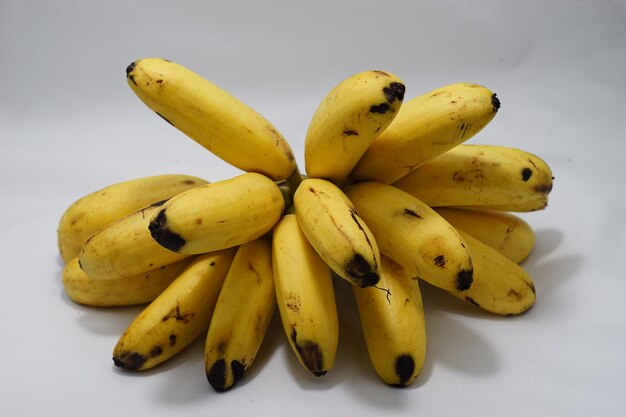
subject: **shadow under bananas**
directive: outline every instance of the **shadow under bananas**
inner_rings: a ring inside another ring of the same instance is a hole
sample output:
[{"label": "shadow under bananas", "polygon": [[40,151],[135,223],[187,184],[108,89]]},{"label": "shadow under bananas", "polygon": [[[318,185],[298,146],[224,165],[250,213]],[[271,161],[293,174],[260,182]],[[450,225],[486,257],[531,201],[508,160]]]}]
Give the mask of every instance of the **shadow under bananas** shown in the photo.
[{"label": "shadow under bananas", "polygon": [[119,337],[133,320],[147,305],[140,305],[120,307],[92,307],[78,304],[69,298],[62,288],[59,291],[59,297],[70,307],[79,313],[76,319],[76,323],[88,332],[99,335]]},{"label": "shadow under bananas", "polygon": [[[571,285],[584,265],[584,259],[582,255],[573,253],[555,256],[551,256],[556,250],[564,239],[563,233],[559,230],[553,229],[541,229],[536,231],[536,244],[531,256],[521,264],[533,278],[537,294],[537,300],[535,305],[529,313],[540,314],[543,318],[552,313],[559,313],[559,310],[567,309],[570,302],[566,297],[559,295],[564,292],[558,290],[564,286]],[[571,308],[578,308],[572,304]]]}]

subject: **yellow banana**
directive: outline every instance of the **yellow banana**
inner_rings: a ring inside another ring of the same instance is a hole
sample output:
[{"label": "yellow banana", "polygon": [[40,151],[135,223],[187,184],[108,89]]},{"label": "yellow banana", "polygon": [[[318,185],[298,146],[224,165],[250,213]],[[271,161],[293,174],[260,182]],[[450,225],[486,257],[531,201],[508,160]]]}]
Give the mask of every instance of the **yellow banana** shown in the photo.
[{"label": "yellow banana", "polygon": [[383,255],[381,265],[381,274],[380,287],[387,289],[389,294],[376,288],[361,288],[353,287],[353,290],[370,360],[376,372],[385,383],[397,387],[403,387],[411,385],[422,369],[426,353],[426,330],[424,312],[418,280],[399,264]]},{"label": "yellow banana", "polygon": [[345,189],[346,194],[354,204],[361,217],[371,230],[378,243],[381,252],[402,265],[412,274],[438,287],[453,291],[464,291],[471,287],[473,270],[471,256],[462,238],[455,229],[432,209],[416,198],[393,186],[376,182],[362,182],[350,186]]},{"label": "yellow banana", "polygon": [[221,392],[229,389],[242,379],[253,362],[264,337],[274,311],[276,303],[272,265],[271,240],[267,235],[242,245],[238,249],[223,285],[210,324],[205,345],[205,366],[207,378],[210,384],[216,391]]},{"label": "yellow banana", "polygon": [[473,208],[462,208],[440,207],[434,210],[456,228],[462,229],[484,243],[500,252],[513,262],[520,263],[530,255],[535,243],[535,233],[529,224],[521,218],[513,214],[505,212]]},{"label": "yellow banana", "polygon": [[458,83],[442,87],[417,97],[404,103],[393,122],[373,142],[356,166],[350,176],[355,181],[373,180],[386,183],[393,182],[404,176],[425,162],[469,139],[485,127],[494,117],[500,106],[500,102],[492,91],[480,85],[464,83]]},{"label": "yellow banana", "polygon": [[108,186],[81,198],[70,205],[61,217],[58,228],[58,245],[62,259],[66,262],[77,256],[84,242],[92,235],[109,224],[150,204],[170,198],[184,191],[207,183],[207,181],[190,175],[174,174],[152,176],[130,180]]},{"label": "yellow banana", "polygon": [[352,203],[338,187],[328,180],[308,178],[303,180],[294,195],[294,203],[296,218],[304,234],[315,250],[334,272],[354,285],[365,287],[375,285],[378,281],[378,267],[380,260],[379,250],[374,237],[365,223],[359,216]]},{"label": "yellow banana", "polygon": [[329,268],[312,247],[301,230],[294,214],[286,214],[275,227],[273,232],[272,253],[274,277],[277,302],[283,327],[290,344],[300,363],[316,376],[321,376],[331,369],[335,358],[338,342],[338,320],[335,296],[331,272]]},{"label": "yellow banana", "polygon": [[153,216],[149,226],[150,232],[156,242],[169,250],[181,253],[196,254],[218,250],[242,244],[255,239],[269,232],[279,219],[284,209],[284,200],[281,191],[275,182],[263,175],[255,173],[247,173],[228,179],[208,184],[178,195],[167,201]]},{"label": "yellow banana", "polygon": [[194,259],[175,281],[137,316],[121,336],[113,351],[113,360],[115,365],[126,370],[147,370],[167,360],[182,350],[198,337],[207,329],[221,288],[236,250],[230,247],[229,249],[201,255]]},{"label": "yellow banana", "polygon": [[126,70],[128,83],[131,88],[143,102],[165,120],[207,149],[225,161],[244,171],[262,173],[275,180],[287,179],[294,171],[296,166],[293,155],[288,143],[272,124],[254,110],[223,90],[189,69],[173,62],[158,58],[146,58],[131,63]]},{"label": "yellow banana", "polygon": [[115,279],[125,277],[131,277],[148,272],[179,261],[190,255],[177,253],[164,248],[152,239],[148,228],[151,217],[159,211],[163,202],[159,202],[120,219],[110,224],[93,235],[85,242],[79,254],[79,264],[82,270],[92,279]]},{"label": "yellow banana", "polygon": [[172,281],[186,268],[193,258],[187,258],[181,261],[144,273],[135,276],[112,279],[93,279],[86,275],[79,265],[77,256],[66,264],[62,273],[62,282],[65,290],[70,299],[80,304],[100,307],[123,306],[147,303],[152,301],[169,286]]},{"label": "yellow banana", "polygon": [[543,160],[528,152],[514,148],[490,145],[461,145],[424,164],[408,175],[392,184],[420,199],[432,207],[447,206],[473,206],[487,208],[509,209],[517,211],[530,211],[546,208],[548,195],[552,188],[553,177],[550,168]]},{"label": "yellow banana", "polygon": [[529,309],[535,302],[536,297],[534,283],[528,273],[520,266],[507,258],[501,253],[461,230],[459,230],[470,250],[474,264],[474,280],[472,286],[466,291],[462,293],[451,293],[456,297],[466,301],[489,312],[501,315],[518,315]]},{"label": "yellow banana", "polygon": [[371,70],[358,73],[344,80],[332,89],[317,108],[309,125],[305,141],[305,166],[308,177],[323,178],[338,183],[345,179],[373,141],[389,124],[393,120],[401,106],[405,91],[405,86],[399,78],[387,72]]}]

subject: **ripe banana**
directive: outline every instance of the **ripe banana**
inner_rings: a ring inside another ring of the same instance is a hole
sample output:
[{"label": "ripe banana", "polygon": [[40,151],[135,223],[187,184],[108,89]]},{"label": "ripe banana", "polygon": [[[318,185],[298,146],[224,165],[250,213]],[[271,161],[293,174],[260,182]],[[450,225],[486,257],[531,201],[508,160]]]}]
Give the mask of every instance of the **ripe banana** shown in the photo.
[{"label": "ripe banana", "polygon": [[66,262],[77,256],[84,242],[92,235],[109,224],[150,204],[170,198],[184,191],[207,183],[207,181],[193,176],[177,174],[166,174],[135,179],[111,185],[83,197],[71,204],[63,214],[60,220],[58,228],[58,246],[62,259]]},{"label": "ripe banana", "polygon": [[338,183],[345,179],[375,138],[389,125],[396,115],[404,99],[405,87],[399,78],[387,72],[371,70],[358,73],[344,80],[332,89],[317,108],[309,125],[305,141],[305,166],[308,177],[323,178]]},{"label": "ripe banana", "polygon": [[153,215],[149,225],[150,233],[156,242],[169,250],[186,254],[199,254],[239,245],[255,239],[269,232],[279,219],[284,209],[284,200],[281,191],[274,181],[263,175],[255,173],[246,173],[235,177],[205,185],[178,195],[169,200]]},{"label": "ripe banana", "polygon": [[362,288],[352,287],[371,363],[379,376],[385,383],[397,387],[403,387],[411,385],[423,367],[426,351],[426,330],[424,312],[418,280],[399,264],[383,255],[381,261],[381,274],[380,287],[388,289],[389,294],[376,288]]},{"label": "ripe banana", "polygon": [[503,315],[518,315],[528,310],[535,302],[536,297],[534,283],[528,273],[520,266],[507,258],[501,253],[461,230],[459,230],[470,250],[474,264],[474,280],[472,286],[466,291],[462,293],[450,293],[456,297],[492,313]]},{"label": "ripe banana", "polygon": [[500,102],[492,91],[480,85],[464,83],[458,83],[442,87],[417,97],[404,103],[393,122],[373,142],[356,166],[350,176],[355,181],[373,180],[386,183],[393,182],[404,176],[425,162],[441,154],[474,136],[492,120],[500,106]]},{"label": "ripe banana", "polygon": [[416,198],[393,186],[376,182],[362,182],[347,187],[344,191],[353,203],[361,217],[370,228],[379,245],[380,251],[402,265],[412,274],[438,287],[453,291],[465,291],[471,287],[473,270],[471,256],[462,238],[455,229],[432,209]]},{"label": "ripe banana", "polygon": [[207,378],[210,384],[216,391],[221,392],[229,389],[245,376],[246,372],[252,364],[263,340],[275,308],[276,302],[272,264],[271,240],[269,236],[265,236],[242,245],[238,249],[223,285],[210,324],[205,345],[205,366]]},{"label": "ripe banana", "polygon": [[165,120],[207,149],[225,161],[244,171],[262,173],[275,180],[287,179],[294,171],[296,166],[294,157],[288,143],[272,124],[254,110],[223,90],[189,69],[173,62],[158,58],[146,58],[131,63],[126,70],[128,83],[131,88],[143,102]]},{"label": "ripe banana", "polygon": [[457,208],[439,207],[434,210],[456,228],[462,229],[484,243],[500,252],[513,262],[520,263],[530,255],[535,243],[535,233],[528,223],[521,218],[513,214],[505,212],[473,208]]},{"label": "ripe banana", "polygon": [[74,302],[85,305],[103,307],[124,306],[148,303],[152,301],[169,286],[176,277],[188,266],[192,259],[191,257],[175,263],[164,266],[158,269],[130,277],[125,277],[113,279],[93,279],[86,275],[79,265],[77,256],[66,264],[62,273],[62,283],[67,294]]},{"label": "ripe banana", "polygon": [[146,370],[166,361],[187,346],[207,329],[221,288],[236,250],[231,248],[201,255],[194,259],[175,281],[137,316],[121,336],[113,351],[113,360],[115,365],[126,370]]},{"label": "ripe banana", "polygon": [[550,168],[543,160],[528,152],[508,147],[489,145],[461,145],[424,164],[408,175],[393,184],[399,188],[410,193],[432,207],[447,206],[474,206],[486,208],[513,209],[517,211],[530,211],[546,208],[548,195],[552,188],[553,177]]},{"label": "ripe banana", "polygon": [[115,279],[125,277],[131,277],[148,272],[179,261],[190,255],[177,253],[164,248],[153,240],[148,229],[151,217],[160,211],[163,202],[158,203],[135,212],[112,223],[90,237],[83,246],[78,256],[81,269],[92,279]]},{"label": "ripe banana", "polygon": [[273,229],[272,254],[277,303],[283,327],[290,344],[300,363],[316,376],[321,376],[331,369],[335,358],[338,342],[338,320],[335,296],[331,272],[329,268],[312,247],[301,230],[294,214],[286,214]]},{"label": "ripe banana", "polygon": [[375,285],[378,281],[378,267],[380,260],[379,250],[373,235],[365,223],[359,216],[352,203],[335,184],[327,180],[321,179],[308,178],[303,180],[294,195],[294,204],[297,221],[308,240],[320,256],[334,272],[354,285],[365,287]]}]

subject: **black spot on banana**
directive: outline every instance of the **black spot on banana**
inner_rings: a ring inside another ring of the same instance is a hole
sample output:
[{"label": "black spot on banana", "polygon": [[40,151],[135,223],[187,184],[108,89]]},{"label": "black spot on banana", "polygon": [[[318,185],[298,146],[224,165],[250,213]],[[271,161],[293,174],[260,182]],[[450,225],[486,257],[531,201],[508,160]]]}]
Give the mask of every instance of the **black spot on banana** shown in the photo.
[{"label": "black spot on banana", "polygon": [[385,103],[379,103],[381,104],[373,105],[370,108],[370,112],[373,113],[385,114],[386,113],[390,110],[390,108],[389,104]]},{"label": "black spot on banana", "polygon": [[177,252],[187,243],[180,235],[173,232],[167,227],[167,221],[166,210],[162,209],[150,223],[149,228],[151,235],[160,245],[172,251]]},{"label": "black spot on banana", "polygon": [[226,379],[226,364],[224,359],[219,359],[221,360],[216,361],[207,373],[206,375],[209,383],[216,391],[221,392],[225,391]]},{"label": "black spot on banana", "polygon": [[391,385],[394,387],[401,388],[406,386],[407,382],[410,380],[413,375],[415,368],[415,363],[411,355],[408,354],[397,357],[395,364],[395,371],[399,379],[399,383]]},{"label": "black spot on banana", "polygon": [[464,291],[470,288],[472,284],[473,280],[473,270],[463,270],[458,273],[456,283],[456,289],[459,291]]},{"label": "black spot on banana", "polygon": [[404,84],[397,82],[391,82],[388,87],[383,88],[383,92],[387,100],[390,104],[396,101],[400,101],[404,100],[405,88]]}]

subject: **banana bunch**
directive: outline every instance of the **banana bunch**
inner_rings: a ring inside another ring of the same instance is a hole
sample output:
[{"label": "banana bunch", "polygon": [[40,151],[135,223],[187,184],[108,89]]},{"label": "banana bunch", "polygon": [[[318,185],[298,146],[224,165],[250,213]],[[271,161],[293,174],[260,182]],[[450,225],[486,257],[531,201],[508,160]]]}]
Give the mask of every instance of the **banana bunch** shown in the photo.
[{"label": "banana bunch", "polygon": [[126,70],[128,85],[153,112],[206,149],[244,172],[237,176],[212,182],[184,174],[168,174],[134,179],[115,184],[78,199],[62,215],[58,229],[58,246],[64,265],[62,280],[67,296],[77,303],[99,307],[144,304],[144,309],[130,324],[113,349],[113,364],[125,370],[142,371],[168,360],[201,336],[205,338],[205,374],[210,385],[219,393],[230,389],[242,379],[253,364],[273,315],[277,313],[296,360],[313,375],[320,378],[332,369],[340,340],[335,287],[344,284],[352,289],[371,365],[384,384],[405,388],[416,380],[425,362],[427,328],[420,287],[425,282],[473,307],[496,315],[513,316],[527,311],[537,300],[533,280],[521,265],[534,249],[534,230],[518,213],[545,209],[554,178],[548,164],[535,155],[512,147],[465,144],[494,118],[501,105],[495,93],[478,84],[460,83],[443,86],[404,102],[406,90],[402,80],[387,71],[365,71],[342,80],[322,99],[309,124],[304,143],[305,176],[300,172],[288,142],[268,120],[233,96],[187,68],[165,59],[147,58],[133,62]]}]

